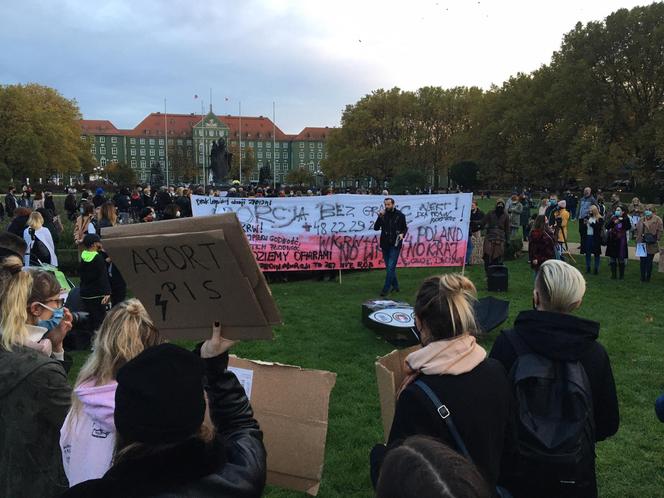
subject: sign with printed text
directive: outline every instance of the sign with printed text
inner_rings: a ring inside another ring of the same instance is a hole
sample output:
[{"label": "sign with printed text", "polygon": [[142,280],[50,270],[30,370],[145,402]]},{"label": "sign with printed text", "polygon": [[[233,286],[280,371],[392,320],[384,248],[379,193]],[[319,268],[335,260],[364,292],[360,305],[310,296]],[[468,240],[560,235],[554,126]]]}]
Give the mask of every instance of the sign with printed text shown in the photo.
[{"label": "sign with printed text", "polygon": [[[320,197],[246,198],[192,196],[192,208],[194,216],[205,216],[224,213],[235,213],[241,223],[258,263],[263,271],[327,270],[382,268],[384,263],[380,246],[380,231],[374,230],[374,225],[383,206],[384,197],[345,194]],[[467,245],[472,194],[394,196],[397,208],[405,215],[408,228],[399,258],[399,266],[412,267],[462,266]]]}]

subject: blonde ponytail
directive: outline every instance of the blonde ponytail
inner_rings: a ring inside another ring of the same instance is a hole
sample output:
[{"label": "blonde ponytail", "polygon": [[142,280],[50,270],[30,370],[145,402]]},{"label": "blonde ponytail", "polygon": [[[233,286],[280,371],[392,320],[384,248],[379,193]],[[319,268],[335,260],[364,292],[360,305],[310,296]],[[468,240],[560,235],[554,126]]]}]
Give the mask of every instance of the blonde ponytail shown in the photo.
[{"label": "blonde ponytail", "polygon": [[0,263],[0,346],[6,350],[11,350],[12,346],[24,344],[28,336],[26,325],[28,317],[27,306],[32,286],[33,280],[31,273],[22,271],[23,262],[17,256],[10,256],[3,259]]}]

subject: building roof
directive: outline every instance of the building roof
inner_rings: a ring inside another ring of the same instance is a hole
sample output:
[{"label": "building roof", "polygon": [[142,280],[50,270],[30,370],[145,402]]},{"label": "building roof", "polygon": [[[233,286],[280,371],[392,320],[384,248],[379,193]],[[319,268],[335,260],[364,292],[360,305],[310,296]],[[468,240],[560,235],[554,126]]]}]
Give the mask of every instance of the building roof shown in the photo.
[{"label": "building roof", "polygon": [[[273,129],[276,141],[316,141],[325,140],[333,128],[323,127],[306,127],[298,135],[286,134],[278,127],[274,126],[272,120],[263,116],[254,117],[250,116],[241,116],[242,130],[242,139],[249,140],[255,139],[272,140]],[[117,128],[108,120],[80,120],[82,132],[95,135],[124,135],[138,137],[164,137],[164,114],[160,112],[148,114],[133,130],[121,130]],[[191,136],[193,127],[201,122],[201,114],[175,114],[167,113],[168,135],[187,137]],[[221,116],[217,115],[218,119],[229,127],[229,139],[237,139],[240,123],[240,116],[225,115]]]},{"label": "building roof", "polygon": [[334,128],[326,127],[305,127],[300,133],[292,138],[292,140],[297,141],[317,141],[326,140],[331,132]]},{"label": "building roof", "polygon": [[[288,140],[288,136],[278,127],[273,125],[272,119],[262,116],[255,117],[249,116],[241,116],[242,132],[242,138],[250,140],[259,138],[264,139],[272,139],[273,129],[275,135],[275,139],[281,141]],[[226,124],[230,130],[229,138],[236,140],[240,124],[240,116],[225,115],[223,116],[218,116],[220,120]]]},{"label": "building roof", "polygon": [[80,120],[81,129],[82,133],[94,135],[121,135],[125,134],[126,130],[118,130],[113,123],[108,120]]}]

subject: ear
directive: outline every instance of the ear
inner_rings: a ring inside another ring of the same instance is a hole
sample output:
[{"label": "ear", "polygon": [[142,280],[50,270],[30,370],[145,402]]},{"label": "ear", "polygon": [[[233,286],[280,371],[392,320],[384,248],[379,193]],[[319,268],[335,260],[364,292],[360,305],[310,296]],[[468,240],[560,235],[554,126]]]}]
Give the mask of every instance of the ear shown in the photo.
[{"label": "ear", "polygon": [[580,300],[571,305],[571,310],[569,311],[574,311],[580,308],[582,304],[582,302],[584,301]]},{"label": "ear", "polygon": [[29,313],[37,317],[41,315],[43,311],[43,309],[38,303],[34,302],[29,305]]},{"label": "ear", "polygon": [[537,309],[539,307],[541,303],[539,293],[535,288],[533,291],[533,303]]}]

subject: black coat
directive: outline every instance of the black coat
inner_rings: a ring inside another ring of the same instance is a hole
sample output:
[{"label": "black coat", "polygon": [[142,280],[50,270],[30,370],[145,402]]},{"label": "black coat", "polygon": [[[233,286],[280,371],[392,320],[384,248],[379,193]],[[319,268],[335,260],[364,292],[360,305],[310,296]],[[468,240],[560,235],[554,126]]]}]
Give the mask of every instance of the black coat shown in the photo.
[{"label": "black coat", "polygon": [[190,198],[185,196],[180,196],[176,198],[175,203],[179,208],[182,217],[192,217],[192,211]]},{"label": "black coat", "polygon": [[[597,340],[599,333],[599,323],[571,315],[531,310],[520,313],[515,322],[514,329],[527,346],[536,353],[553,360],[566,361],[581,361],[589,380],[593,397],[593,407],[595,423],[595,440],[601,441],[617,432],[619,424],[619,410],[613,374],[607,352]],[[549,487],[538,475],[519,476],[516,468],[507,468],[501,479],[516,498],[537,496],[543,498],[561,496]],[[489,356],[500,361],[509,373],[517,357],[511,342],[502,333],[496,340]],[[582,495],[591,498],[597,494],[595,474],[593,464],[592,475],[587,476],[592,487]]]},{"label": "black coat", "polygon": [[16,198],[15,195],[8,193],[5,197],[5,207],[6,215],[9,217],[13,217],[15,209],[18,207],[18,203]]},{"label": "black coat", "polygon": [[[448,408],[458,431],[474,462],[492,489],[496,487],[503,453],[506,448],[511,449],[514,443],[514,402],[505,370],[499,362],[491,359],[486,359],[471,371],[460,375],[425,375],[419,376],[436,394]],[[402,392],[397,401],[394,418],[388,442],[389,445],[413,435],[427,435],[441,440],[456,450],[455,443],[444,422],[435,410],[432,402],[419,387],[411,384]]]},{"label": "black coat", "polygon": [[111,295],[111,287],[105,259],[102,253],[98,253],[89,263],[81,260],[79,269],[80,281],[80,294],[82,298],[92,298]]},{"label": "black coat", "polygon": [[18,216],[11,221],[7,228],[7,231],[16,235],[22,238],[24,232],[27,225],[27,221],[29,217],[27,214],[23,216]]},{"label": "black coat", "polygon": [[395,208],[393,211],[385,211],[383,215],[379,215],[374,225],[374,230],[381,230],[380,241],[380,248],[384,251],[390,247],[395,247],[397,240],[397,236],[400,234],[406,235],[407,231],[407,227],[405,215],[399,210]]},{"label": "black coat", "polygon": [[258,424],[254,418],[252,409],[244,391],[233,373],[227,370],[228,353],[204,361],[206,378],[205,389],[208,397],[211,418],[218,432],[215,441],[208,446],[197,440],[190,440],[162,453],[124,461],[114,465],[102,478],[78,484],[65,493],[62,498],[88,497],[92,498],[185,497],[228,497],[249,498],[261,496],[266,480],[266,454]]},{"label": "black coat", "polygon": [[470,230],[472,234],[482,229],[482,222],[485,216],[484,212],[477,208],[475,212],[471,211],[470,222]]}]

